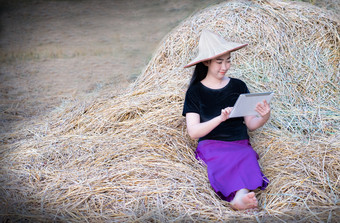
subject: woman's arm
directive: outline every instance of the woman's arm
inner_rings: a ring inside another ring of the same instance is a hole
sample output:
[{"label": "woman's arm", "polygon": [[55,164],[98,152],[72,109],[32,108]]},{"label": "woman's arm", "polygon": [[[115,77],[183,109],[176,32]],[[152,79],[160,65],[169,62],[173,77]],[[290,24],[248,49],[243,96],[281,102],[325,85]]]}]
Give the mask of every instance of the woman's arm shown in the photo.
[{"label": "woman's arm", "polygon": [[251,131],[253,131],[261,127],[269,120],[270,116],[270,112],[271,110],[269,105],[265,99],[263,102],[264,103],[258,103],[255,109],[260,115],[259,117],[257,116],[248,116],[244,117],[247,128]]},{"label": "woman's arm", "polygon": [[221,123],[229,118],[229,115],[232,109],[231,107],[227,107],[229,108],[222,109],[220,115],[208,121],[201,123],[200,122],[200,115],[197,113],[187,113],[186,116],[186,120],[188,132],[189,136],[193,139],[197,139],[206,135],[209,133]]}]

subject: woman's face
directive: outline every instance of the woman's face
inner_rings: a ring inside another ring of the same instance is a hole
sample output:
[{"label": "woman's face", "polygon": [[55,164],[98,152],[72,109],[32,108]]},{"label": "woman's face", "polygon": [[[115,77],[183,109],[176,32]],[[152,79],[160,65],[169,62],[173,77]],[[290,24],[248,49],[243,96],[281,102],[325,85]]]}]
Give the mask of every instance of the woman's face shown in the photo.
[{"label": "woman's face", "polygon": [[217,58],[213,59],[209,61],[204,62],[205,65],[208,66],[208,74],[206,75],[212,75],[216,78],[220,79],[224,77],[226,73],[230,68],[231,64],[231,58],[230,53],[227,53]]}]

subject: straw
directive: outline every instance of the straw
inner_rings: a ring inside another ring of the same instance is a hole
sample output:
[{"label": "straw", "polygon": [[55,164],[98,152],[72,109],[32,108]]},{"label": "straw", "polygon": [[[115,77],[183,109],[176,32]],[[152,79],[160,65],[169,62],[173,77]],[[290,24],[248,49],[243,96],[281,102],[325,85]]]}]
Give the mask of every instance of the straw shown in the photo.
[{"label": "straw", "polygon": [[[196,221],[295,222],[336,222],[339,218],[339,174],[340,170],[339,119],[339,61],[340,57],[339,18],[334,12],[305,3],[272,0],[264,1],[244,1],[226,2],[203,10],[191,16],[166,36],[146,68],[133,85],[125,92],[118,96],[106,91],[101,92],[100,97],[87,102],[78,101],[62,107],[43,119],[33,121],[13,134],[3,135],[1,141],[6,143],[1,153],[1,188],[0,192],[1,212],[4,220],[33,221],[98,222],[169,222]],[[182,67],[193,58],[200,32],[204,27],[213,30],[231,41],[249,43],[248,47],[232,54],[232,67],[229,76],[244,80],[252,92],[275,91],[275,97],[272,103],[272,115],[270,121],[262,128],[251,133],[251,143],[260,156],[260,166],[271,182],[266,190],[257,192],[260,208],[256,213],[238,212],[232,210],[227,202],[221,200],[210,187],[205,166],[195,159],[194,151],[196,144],[186,133],[185,118],[181,116],[184,97],[192,71]]]}]

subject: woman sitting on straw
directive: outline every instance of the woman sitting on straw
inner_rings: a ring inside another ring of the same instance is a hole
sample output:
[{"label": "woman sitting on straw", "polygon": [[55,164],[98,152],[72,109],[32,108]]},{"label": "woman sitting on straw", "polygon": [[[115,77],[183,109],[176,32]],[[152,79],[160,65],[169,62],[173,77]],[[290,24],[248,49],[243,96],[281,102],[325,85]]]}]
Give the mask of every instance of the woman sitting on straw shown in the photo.
[{"label": "woman sitting on straw", "polygon": [[196,151],[196,158],[203,161],[207,166],[208,175],[211,186],[222,199],[228,201],[234,209],[239,210],[253,209],[257,207],[258,203],[254,192],[249,192],[258,188],[264,190],[268,184],[268,180],[261,171],[258,162],[258,154],[254,151],[249,142],[249,138],[247,128],[252,131],[264,125],[268,120],[270,116],[270,107],[266,101],[257,104],[256,110],[261,116],[249,116],[238,118],[229,118],[229,115],[239,95],[243,93],[250,93],[245,83],[238,79],[224,76],[231,66],[230,53],[246,46],[248,44],[240,44],[226,41],[220,36],[207,30],[203,30],[199,42],[199,54],[194,60],[184,67],[196,65],[184,102],[183,114],[186,118],[188,133],[192,139],[199,139]]}]

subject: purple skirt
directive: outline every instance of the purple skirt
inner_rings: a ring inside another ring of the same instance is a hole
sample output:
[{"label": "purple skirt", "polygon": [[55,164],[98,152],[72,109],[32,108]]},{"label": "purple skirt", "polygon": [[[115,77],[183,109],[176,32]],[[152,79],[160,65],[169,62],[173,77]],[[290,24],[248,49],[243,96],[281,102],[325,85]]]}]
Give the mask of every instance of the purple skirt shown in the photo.
[{"label": "purple skirt", "polygon": [[251,190],[259,189],[264,190],[267,186],[269,182],[268,180],[261,171],[260,167],[257,160],[259,159],[258,154],[254,151],[249,142],[249,140],[232,141],[230,142],[214,140],[205,140],[200,142],[199,141],[196,151],[196,158],[203,161],[207,167],[208,176],[211,186],[220,197],[228,202],[232,201],[237,191],[244,188]]}]

